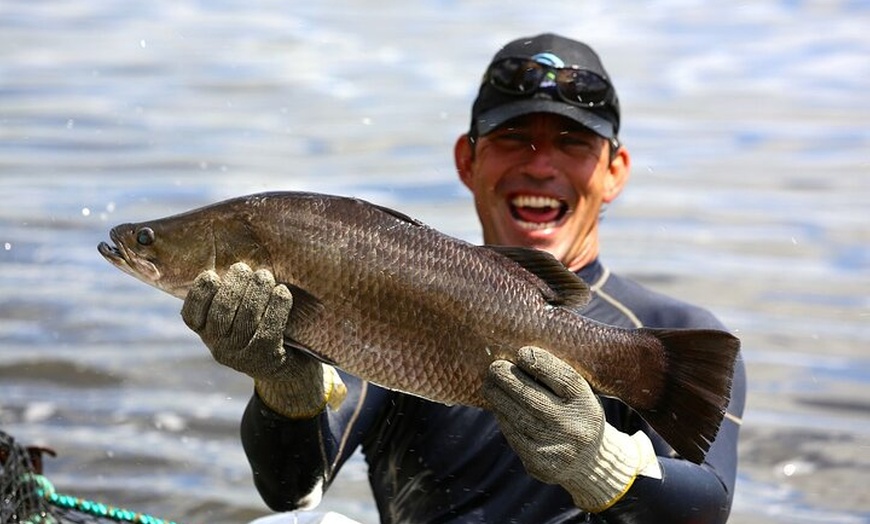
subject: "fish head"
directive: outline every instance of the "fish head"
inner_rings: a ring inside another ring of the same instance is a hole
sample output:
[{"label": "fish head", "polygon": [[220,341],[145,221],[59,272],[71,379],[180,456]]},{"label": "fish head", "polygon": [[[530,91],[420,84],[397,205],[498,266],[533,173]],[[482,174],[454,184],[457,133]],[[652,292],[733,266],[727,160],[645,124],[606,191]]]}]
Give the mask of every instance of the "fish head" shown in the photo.
[{"label": "fish head", "polygon": [[235,262],[243,262],[255,269],[268,269],[274,271],[268,249],[262,243],[256,225],[256,215],[251,213],[249,203],[241,199],[217,204],[175,215],[145,222],[121,224],[111,229],[109,235],[113,245],[102,241],[97,247],[105,259],[124,272],[150,285],[179,298],[184,298],[198,275],[207,270],[213,270],[222,276]]},{"label": "fish head", "polygon": [[184,297],[198,274],[204,270],[215,269],[215,249],[210,224],[180,220],[163,219],[149,222],[121,224],[111,229],[109,235],[113,245],[102,241],[98,246],[98,250],[105,259],[122,271],[148,284],[180,298]]}]

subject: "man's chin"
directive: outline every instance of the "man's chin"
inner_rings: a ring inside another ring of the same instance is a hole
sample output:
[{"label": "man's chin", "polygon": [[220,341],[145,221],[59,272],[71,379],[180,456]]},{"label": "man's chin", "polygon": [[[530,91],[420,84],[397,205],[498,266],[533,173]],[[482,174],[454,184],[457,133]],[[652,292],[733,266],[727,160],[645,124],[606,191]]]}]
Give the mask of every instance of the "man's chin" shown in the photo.
[{"label": "man's chin", "polygon": [[530,227],[527,225],[514,222],[509,235],[511,244],[535,248],[548,251],[556,244],[562,229],[560,225],[550,225],[546,227]]}]

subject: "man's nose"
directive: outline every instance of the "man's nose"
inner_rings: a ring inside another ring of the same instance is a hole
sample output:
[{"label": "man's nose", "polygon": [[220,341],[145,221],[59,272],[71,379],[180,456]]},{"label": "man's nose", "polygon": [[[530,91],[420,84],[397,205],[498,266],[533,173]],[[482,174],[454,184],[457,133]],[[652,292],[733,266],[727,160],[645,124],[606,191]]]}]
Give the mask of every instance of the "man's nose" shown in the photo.
[{"label": "man's nose", "polygon": [[527,163],[526,169],[530,175],[540,178],[547,178],[555,176],[557,172],[554,161],[555,148],[546,141],[532,141],[529,145],[529,157]]}]

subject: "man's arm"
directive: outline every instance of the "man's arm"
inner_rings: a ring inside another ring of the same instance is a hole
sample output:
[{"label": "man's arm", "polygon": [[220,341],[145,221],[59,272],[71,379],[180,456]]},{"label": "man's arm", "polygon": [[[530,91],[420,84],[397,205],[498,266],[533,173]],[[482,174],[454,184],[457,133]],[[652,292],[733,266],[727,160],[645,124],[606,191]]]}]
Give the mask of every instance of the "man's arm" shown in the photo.
[{"label": "man's arm", "polygon": [[274,510],[310,509],[316,506],[341,466],[352,454],[379,421],[385,406],[391,405],[393,393],[363,381],[356,377],[340,372],[347,389],[347,397],[339,409],[327,409],[317,416],[309,419],[290,419],[269,408],[256,393],[252,397],[241,421],[241,436],[244,449],[252,469],[255,485],[267,505]]},{"label": "man's arm", "polygon": [[331,458],[324,453],[319,418],[295,420],[284,417],[272,410],[254,393],[243,416],[241,424],[241,440],[252,470],[254,483],[262,498],[269,508],[278,511],[313,508],[319,503],[328,477],[327,471]]}]

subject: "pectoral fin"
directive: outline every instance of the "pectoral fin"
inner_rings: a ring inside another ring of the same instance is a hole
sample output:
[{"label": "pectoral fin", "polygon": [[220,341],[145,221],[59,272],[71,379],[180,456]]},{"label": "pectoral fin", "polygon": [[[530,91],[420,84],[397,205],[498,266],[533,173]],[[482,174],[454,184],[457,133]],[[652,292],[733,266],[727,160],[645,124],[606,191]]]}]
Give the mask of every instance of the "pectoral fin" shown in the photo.
[{"label": "pectoral fin", "polygon": [[283,346],[288,349],[299,351],[325,364],[332,366],[337,366],[338,364],[333,360],[328,358],[301,344],[297,341],[290,339],[285,336]]},{"label": "pectoral fin", "polygon": [[328,365],[335,365],[335,362],[311,349],[294,338],[293,334],[305,330],[307,326],[318,321],[323,311],[324,306],[319,299],[304,289],[292,284],[283,283],[289,290],[293,298],[293,302],[288,321],[284,333],[284,347],[302,352]]}]

